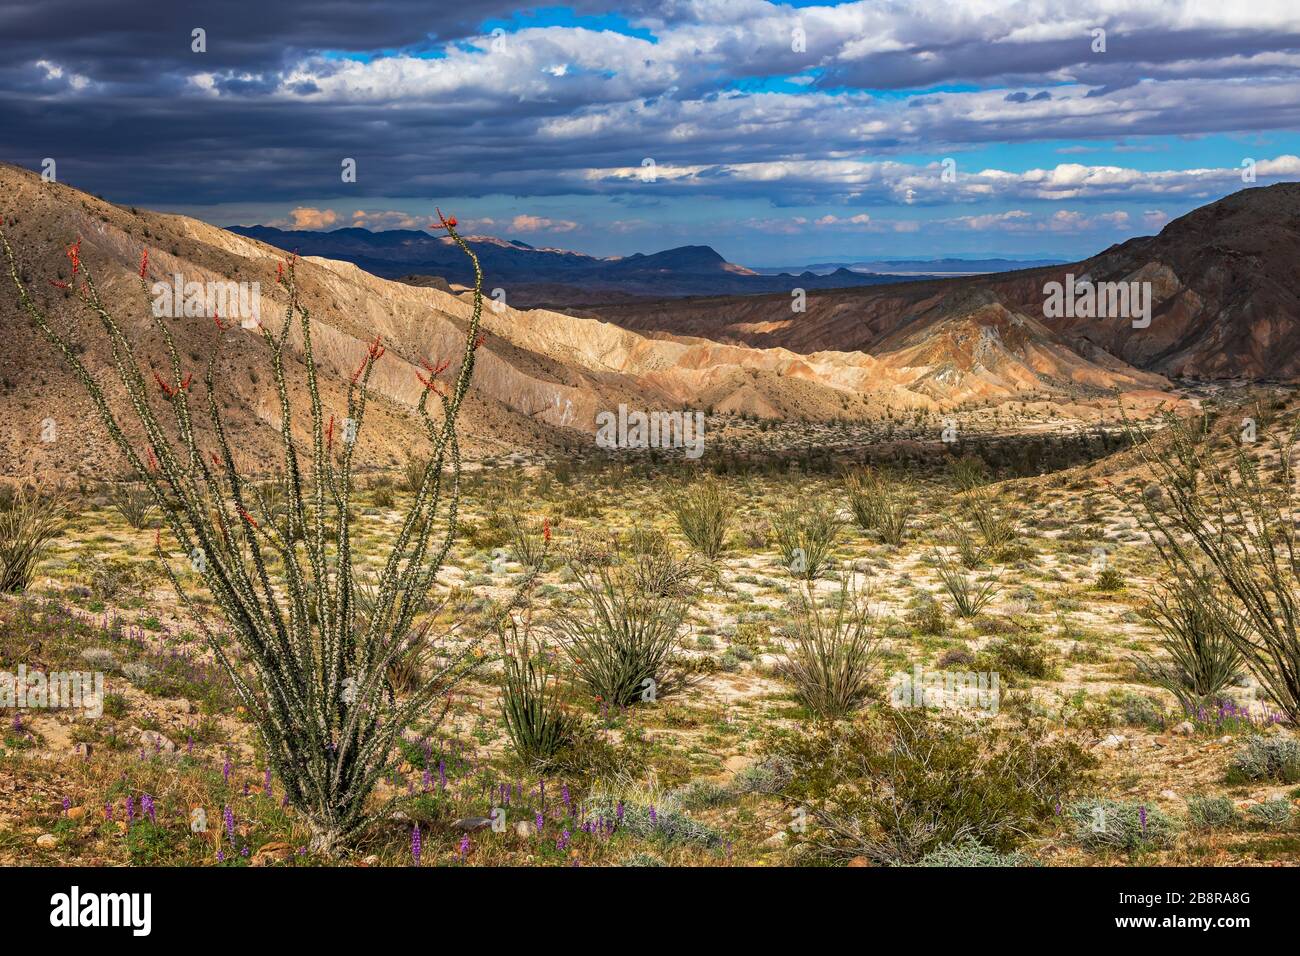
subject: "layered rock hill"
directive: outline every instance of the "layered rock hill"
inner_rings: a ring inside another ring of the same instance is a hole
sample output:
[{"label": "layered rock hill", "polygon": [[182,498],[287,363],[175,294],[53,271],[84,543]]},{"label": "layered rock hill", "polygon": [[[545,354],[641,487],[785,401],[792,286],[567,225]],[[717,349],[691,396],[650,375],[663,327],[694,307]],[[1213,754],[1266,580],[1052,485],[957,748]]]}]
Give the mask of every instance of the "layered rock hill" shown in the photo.
[{"label": "layered rock hill", "polygon": [[[711,336],[644,334],[594,318],[486,305],[483,323],[487,333],[461,423],[466,457],[592,450],[596,413],[623,405],[642,410],[701,409],[800,420],[879,417],[885,409],[944,409],[974,400],[1048,400],[1063,414],[1092,419],[1118,390],[1149,406],[1167,397],[1163,378],[1137,370],[1096,348],[1090,356],[1069,350],[1044,323],[1007,308],[983,292],[925,335],[909,334],[900,323],[887,351],[867,355],[859,335],[832,347],[820,341],[833,336],[777,334],[810,317],[767,321],[768,331]],[[149,281],[259,283],[262,321],[277,329],[287,301],[274,276],[287,252],[190,218],[121,207],[9,165],[0,165],[0,213],[27,286],[59,326],[70,331],[84,363],[108,387],[110,401],[120,409],[125,395],[115,387],[111,350],[93,315],[49,281],[71,278],[65,248],[81,236],[81,259],[95,275],[104,299],[136,345],[142,370],[164,359],[137,273],[143,249],[149,249]],[[386,467],[425,447],[412,407],[423,389],[416,376],[422,360],[456,359],[472,303],[467,291],[387,281],[346,262],[308,256],[297,267],[302,300],[309,309],[325,407],[343,418],[347,382],[376,334],[388,349],[371,379],[375,397],[360,435],[360,460]],[[0,354],[0,474],[57,473],[107,478],[124,470],[80,385],[21,308],[6,269],[0,280],[0,323],[7,344]],[[167,319],[186,368],[195,372],[194,394],[202,400],[202,371],[216,351],[216,391],[242,468],[261,473],[275,461],[281,416],[261,333],[235,325],[222,331],[210,315]],[[296,440],[307,441],[307,395],[301,362],[288,369]],[[139,429],[129,436],[144,447]]]}]

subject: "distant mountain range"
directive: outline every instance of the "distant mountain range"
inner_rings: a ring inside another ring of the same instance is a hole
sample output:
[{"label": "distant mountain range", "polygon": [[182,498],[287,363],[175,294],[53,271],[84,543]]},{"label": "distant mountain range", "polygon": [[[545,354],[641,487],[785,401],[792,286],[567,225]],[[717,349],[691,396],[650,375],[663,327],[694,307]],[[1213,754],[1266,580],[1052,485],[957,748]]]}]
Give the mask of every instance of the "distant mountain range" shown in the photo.
[{"label": "distant mountain range", "polygon": [[[1118,361],[1147,372],[1201,379],[1299,379],[1300,367],[1300,182],[1244,189],[1169,222],[1157,236],[1136,237],[1074,264],[1040,266],[997,274],[903,282],[872,289],[845,289],[808,295],[806,313],[792,316],[788,298],[777,296],[726,297],[602,307],[599,316],[643,333],[680,335],[765,348],[786,348],[805,354],[828,350],[857,350],[876,356],[908,353],[917,365],[928,365],[945,375],[949,395],[959,377],[997,364],[990,342],[1010,342],[1005,326],[1015,327],[1020,342],[1030,330],[1038,339],[1018,349],[1018,360],[1041,377],[1047,364],[1041,361],[1044,342],[1064,347],[1098,365]],[[1069,275],[1075,283],[1148,283],[1151,294],[1149,326],[1124,316],[1049,315],[1045,307],[1045,286],[1065,286]],[[960,350],[936,348],[945,329],[956,329],[982,347],[963,359]]]},{"label": "distant mountain range", "polygon": [[[504,288],[509,304],[531,307],[589,306],[640,299],[789,292],[792,288],[818,289],[866,286],[900,281],[899,275],[877,275],[841,268],[763,274],[728,261],[708,245],[687,245],[650,254],[603,258],[555,248],[538,248],[520,241],[478,236],[469,239],[481,262],[488,288]],[[351,262],[374,275],[426,286],[435,276],[457,284],[473,283],[464,255],[446,238],[415,230],[372,231],[356,227],[325,231],[289,231],[261,226],[233,227],[229,231],[300,253]]]},{"label": "distant mountain range", "polygon": [[[800,267],[798,271],[810,271],[817,274],[833,273],[843,270],[892,276],[947,276],[1003,272],[1062,264],[1068,261],[1064,259],[1038,259],[1024,260],[1001,258],[966,259],[949,257],[937,259],[884,259],[863,261],[818,263]],[[754,270],[760,274],[769,275],[795,271],[789,267],[761,267]]]}]

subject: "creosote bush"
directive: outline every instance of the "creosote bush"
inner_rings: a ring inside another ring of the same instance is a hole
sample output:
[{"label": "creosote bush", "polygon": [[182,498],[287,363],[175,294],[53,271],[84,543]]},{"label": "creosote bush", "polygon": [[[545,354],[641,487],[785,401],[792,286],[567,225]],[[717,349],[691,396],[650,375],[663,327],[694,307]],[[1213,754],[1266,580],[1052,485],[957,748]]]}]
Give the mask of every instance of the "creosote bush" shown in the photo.
[{"label": "creosote bush", "polygon": [[[401,734],[417,719],[430,718],[430,707],[479,662],[491,622],[467,635],[459,649],[447,648],[443,664],[402,697],[394,694],[389,675],[407,656],[423,652],[433,621],[417,619],[456,536],[461,474],[457,419],[474,370],[482,310],[481,269],[450,218],[441,224],[474,265],[476,281],[459,364],[446,385],[437,378],[451,363],[425,367],[414,413],[433,450],[422,467],[407,470],[413,499],[395,530],[367,614],[359,614],[352,545],[354,462],[369,400],[371,374],[386,351],[378,337],[363,353],[338,407],[328,409],[318,374],[312,319],[300,295],[296,256],[280,264],[275,281],[284,308],[283,319],[243,331],[213,316],[223,342],[249,334],[261,336],[278,402],[280,472],[285,488],[284,527],[258,506],[255,488],[236,466],[217,370],[222,348],[213,349],[203,374],[184,368],[169,321],[150,309],[148,250],[142,250],[138,281],[155,341],[137,344],[110,311],[77,241],[67,248],[72,281],[54,283],[72,295],[53,300],[59,308],[79,308],[77,339],[97,330],[111,348],[130,411],[111,405],[104,386],[78,356],[82,351],[29,290],[8,237],[0,237],[21,306],[81,383],[112,442],[158,508],[162,523],[154,549],[183,606],[226,673],[259,733],[264,754],[292,806],[308,818],[312,850],[335,855],[385,809],[368,806],[378,778],[389,769]],[[212,600],[200,602],[187,584],[198,578]],[[290,388],[289,368],[301,368],[303,381]],[[163,356],[153,371],[138,356]],[[305,394],[307,408],[295,407],[289,394]],[[128,439],[128,431],[144,433],[143,447]],[[49,528],[54,518],[42,511],[38,527]],[[205,609],[213,603],[221,616],[218,624]],[[295,361],[289,362],[290,333],[294,333]]]}]

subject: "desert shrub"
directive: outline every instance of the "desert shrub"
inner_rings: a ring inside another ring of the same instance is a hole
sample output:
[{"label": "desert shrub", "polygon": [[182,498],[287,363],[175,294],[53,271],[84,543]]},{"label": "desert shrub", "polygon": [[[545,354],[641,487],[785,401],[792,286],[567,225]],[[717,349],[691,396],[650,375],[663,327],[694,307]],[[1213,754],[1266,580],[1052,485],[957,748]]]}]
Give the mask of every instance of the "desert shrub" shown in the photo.
[{"label": "desert shrub", "polygon": [[407,456],[403,466],[401,487],[403,491],[414,493],[418,491],[428,468],[429,460],[421,456],[412,454]]},{"label": "desert shrub", "polygon": [[396,501],[395,493],[391,483],[386,481],[382,483],[376,481],[371,488],[371,497],[372,505],[377,508],[387,510],[394,508]]},{"label": "desert shrub", "polygon": [[947,633],[949,625],[947,617],[940,603],[926,593],[916,605],[907,612],[905,621],[920,634],[927,635],[941,635]]},{"label": "desert shrub", "polygon": [[845,485],[850,510],[856,523],[865,531],[876,533],[884,543],[896,546],[900,545],[905,535],[907,525],[915,506],[915,494],[907,485],[867,467],[846,476]]},{"label": "desert shrub", "polygon": [[[392,536],[372,610],[359,620],[351,544],[354,457],[361,441],[337,441],[334,416],[322,398],[309,313],[300,294],[297,257],[281,264],[277,277],[286,305],[281,323],[260,326],[278,400],[280,471],[287,486],[288,536],[258,518],[246,478],[237,469],[215,375],[224,363],[216,349],[201,377],[184,368],[169,325],[155,315],[151,325],[164,370],[146,378],[136,347],[106,306],[77,242],[68,247],[75,287],[71,298],[96,321],[78,324],[77,337],[100,333],[118,358],[112,392],[124,391],[128,402],[111,402],[105,387],[78,357],[80,348],[29,294],[7,235],[0,236],[20,305],[79,380],[132,474],[158,501],[163,526],[154,553],[257,729],[263,755],[290,805],[306,817],[313,851],[334,855],[380,816],[369,800],[412,722],[438,720],[430,708],[479,663],[490,626],[478,627],[448,648],[439,669],[403,699],[394,695],[387,675],[404,654],[419,653],[432,620],[416,620],[456,537],[461,473],[457,422],[474,370],[482,311],[481,274],[474,253],[447,219],[441,224],[475,266],[473,304],[455,377],[442,389],[426,378],[413,412],[433,450],[399,531]],[[330,399],[360,433],[369,399],[371,375],[385,350],[378,338],[365,351],[342,396]],[[176,549],[212,598],[203,602],[170,563]],[[149,297],[146,261],[140,275],[140,295]],[[127,437],[142,432],[148,440],[144,447]],[[214,606],[222,621],[209,620]],[[430,399],[442,406],[431,415]]]},{"label": "desert shrub", "polygon": [[1177,823],[1158,809],[1135,803],[1100,798],[1083,800],[1072,804],[1066,809],[1066,817],[1074,839],[1084,848],[1092,850],[1120,850],[1131,852],[1168,846],[1177,832]]},{"label": "desert shrub", "polygon": [[21,488],[14,492],[0,511],[0,593],[13,593],[25,591],[33,579],[37,565],[48,553],[63,528],[66,512],[62,501],[58,497],[43,496],[28,488]]},{"label": "desert shrub", "polygon": [[673,680],[669,667],[681,646],[686,610],[686,596],[659,557],[641,555],[632,560],[594,566],[571,560],[569,568],[579,586],[576,602],[555,610],[552,626],[577,678],[603,704],[620,707],[668,693]]},{"label": "desert shrub", "polygon": [[497,629],[504,669],[501,702],[504,723],[517,755],[527,764],[544,766],[574,740],[577,717],[569,713],[565,706],[558,677],[553,668],[551,658],[532,638],[526,625],[522,633],[513,620]]},{"label": "desert shrub", "polygon": [[1115,703],[1115,709],[1121,721],[1126,724],[1156,730],[1163,730],[1166,720],[1165,712],[1158,702],[1147,696],[1128,691],[1118,693]]},{"label": "desert shrub", "polygon": [[940,550],[931,551],[931,560],[935,564],[941,582],[953,601],[954,609],[959,616],[965,618],[972,618],[978,615],[983,609],[1000,591],[997,577],[988,577],[982,581],[958,568]]},{"label": "desert shrub", "polygon": [[834,547],[842,524],[834,508],[822,502],[794,504],[779,511],[772,519],[773,534],[785,566],[798,577],[810,581],[817,578],[831,566]]},{"label": "desert shrub", "polygon": [[1247,806],[1245,813],[1247,823],[1254,828],[1270,830],[1286,829],[1291,825],[1293,812],[1291,802],[1285,798],[1279,798]]},{"label": "desert shrub", "polygon": [[1000,727],[953,717],[892,710],[882,714],[869,714],[853,721],[823,724],[781,736],[775,745],[790,763],[791,777],[784,793],[788,801],[806,810],[815,822],[798,838],[820,856],[837,860],[861,855],[882,864],[916,863],[937,848],[971,839],[998,852],[1008,852],[1052,818],[1057,802],[1073,795],[1093,761],[1077,743],[1051,731],[1042,721],[1023,716],[1017,726]]},{"label": "desert shrub", "polygon": [[1123,590],[1126,586],[1126,580],[1123,575],[1117,568],[1107,567],[1100,571],[1094,584],[1095,589],[1102,592],[1112,592]]},{"label": "desert shrub", "polygon": [[1233,783],[1267,781],[1290,783],[1300,782],[1300,742],[1290,736],[1278,735],[1267,736],[1255,734],[1246,738],[1242,747],[1233,755],[1228,767],[1228,780]]},{"label": "desert shrub", "polygon": [[[1208,418],[1188,421],[1167,414],[1160,436],[1134,435],[1138,451],[1157,481],[1152,495],[1120,492],[1174,576],[1196,580],[1206,573],[1205,564],[1218,580],[1216,590],[1229,600],[1225,613],[1238,624],[1224,633],[1242,655],[1243,662],[1293,723],[1300,722],[1300,554],[1297,550],[1294,482],[1266,479],[1245,444],[1222,450],[1211,438]],[[1288,432],[1259,437],[1271,440],[1288,476],[1294,465],[1295,440],[1300,430],[1298,421]],[[1226,466],[1218,464],[1221,455],[1229,456]]]},{"label": "desert shrub", "polygon": [[115,510],[132,529],[141,530],[152,526],[159,509],[152,493],[146,486],[133,482],[118,482],[110,485],[107,495],[110,506]]},{"label": "desert shrub", "polygon": [[928,853],[914,865],[920,867],[995,867],[1002,868],[1032,865],[1032,861],[1024,854],[1019,852],[1000,853],[972,839],[968,839],[961,842],[942,846]]},{"label": "desert shrub", "polygon": [[641,794],[620,796],[605,792],[596,792],[587,800],[586,809],[589,818],[617,821],[618,829],[641,839],[656,839],[668,844],[692,844],[712,848],[721,847],[725,841],[722,833],[715,828],[692,818],[681,810],[676,795],[669,793]]},{"label": "desert shrub", "polygon": [[983,538],[985,546],[990,553],[999,554],[1014,545],[1017,535],[1014,523],[1003,513],[996,503],[994,494],[985,487],[979,486],[966,491],[962,497],[962,508],[968,519],[973,522]]},{"label": "desert shrub", "polygon": [[73,565],[85,576],[92,593],[97,599],[105,601],[114,601],[124,593],[138,589],[143,582],[143,576],[135,564],[125,560],[94,554],[89,554],[78,557]]},{"label": "desert shrub", "polygon": [[1149,681],[1173,694],[1187,713],[1195,713],[1202,706],[1219,698],[1226,689],[1237,682],[1241,675],[1242,659],[1238,647],[1244,639],[1229,632],[1238,625],[1226,616],[1210,581],[1200,576],[1196,579],[1181,579],[1152,598],[1144,610],[1143,616],[1160,630],[1159,646],[1168,656],[1168,662],[1149,656],[1138,658],[1135,662],[1139,670]]},{"label": "desert shrub", "polygon": [[735,512],[735,503],[716,480],[702,480],[696,482],[674,500],[672,508],[680,531],[695,550],[705,558],[711,561],[716,559],[724,550],[726,536]]},{"label": "desert shrub", "polygon": [[532,524],[516,513],[511,513],[506,523],[510,537],[510,556],[526,569],[539,573],[543,570],[551,536],[549,521],[545,520]]},{"label": "desert shrub", "polygon": [[794,684],[797,699],[813,714],[823,717],[840,717],[860,707],[873,692],[880,649],[875,620],[865,595],[858,590],[852,572],[841,575],[837,593],[826,602],[820,601],[809,583],[791,601],[789,623],[781,630],[787,644],[786,658],[780,666],[781,674]]},{"label": "desert shrub", "polygon": [[976,570],[986,562],[987,548],[977,542],[974,537],[964,525],[959,523],[955,523],[945,543],[954,548],[962,565],[969,570]]},{"label": "desert shrub", "polygon": [[985,483],[988,477],[986,464],[982,459],[971,455],[966,455],[950,461],[948,467],[949,475],[961,491],[969,491]]},{"label": "desert shrub", "polygon": [[1240,817],[1236,808],[1231,799],[1222,796],[1210,797],[1197,795],[1188,799],[1188,822],[1190,827],[1197,830],[1211,830],[1232,827],[1239,821]]},{"label": "desert shrub", "polygon": [[990,644],[986,652],[994,670],[1003,673],[1037,679],[1051,679],[1056,673],[1055,659],[1049,645],[1041,639],[1028,634],[1021,634],[998,640]]},{"label": "desert shrub", "polygon": [[937,666],[942,669],[968,666],[975,662],[975,656],[965,648],[951,648],[942,653],[937,661]]}]

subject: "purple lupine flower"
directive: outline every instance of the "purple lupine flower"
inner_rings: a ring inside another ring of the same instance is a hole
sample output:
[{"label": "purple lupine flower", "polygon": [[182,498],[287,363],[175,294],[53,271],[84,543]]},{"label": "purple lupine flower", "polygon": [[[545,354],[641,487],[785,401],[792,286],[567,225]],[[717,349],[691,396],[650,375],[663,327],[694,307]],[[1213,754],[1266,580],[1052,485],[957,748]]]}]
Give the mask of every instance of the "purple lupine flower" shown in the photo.
[{"label": "purple lupine flower", "polygon": [[1141,829],[1145,832],[1147,824],[1147,811],[1145,805],[1139,807],[1139,817]]},{"label": "purple lupine flower", "polygon": [[224,762],[222,771],[224,782],[228,785],[232,768],[231,762],[229,756],[227,756]]},{"label": "purple lupine flower", "polygon": [[440,759],[438,765],[438,769],[440,781],[440,787],[445,790],[447,786],[447,778],[444,758]]},{"label": "purple lupine flower", "polygon": [[142,815],[149,817],[152,822],[156,823],[156,813],[155,804],[152,796],[146,793],[141,798],[141,807]]},{"label": "purple lupine flower", "polygon": [[542,833],[544,826],[544,816],[542,812],[538,811],[535,816],[535,822],[536,830],[539,835]]},{"label": "purple lupine flower", "polygon": [[227,832],[228,836],[233,844],[235,835],[235,827],[233,811],[228,804],[224,809],[223,815],[225,828]]},{"label": "purple lupine flower", "polygon": [[65,796],[62,800],[62,808],[65,815],[68,813],[71,807],[71,803],[70,798]]},{"label": "purple lupine flower", "polygon": [[561,791],[562,795],[562,801],[566,807],[571,807],[571,798],[569,789],[566,782],[562,787]]},{"label": "purple lupine flower", "polygon": [[15,712],[12,723],[12,729],[16,732],[22,732],[22,727],[21,715],[19,712]]},{"label": "purple lupine flower", "polygon": [[271,797],[273,793],[272,788],[272,774],[269,767],[265,770],[264,777],[264,792],[267,797]]},{"label": "purple lupine flower", "polygon": [[617,823],[621,825],[624,819],[625,809],[623,801],[620,800],[617,805],[616,810],[616,817]]},{"label": "purple lupine flower", "polygon": [[113,818],[113,809],[111,803],[106,802],[104,806],[104,817],[106,821],[111,821]]},{"label": "purple lupine flower", "polygon": [[421,851],[421,837],[418,822],[412,831],[411,846],[411,851],[415,867],[420,865]]},{"label": "purple lupine flower", "polygon": [[243,796],[247,797],[249,794],[250,788],[249,784],[246,780],[243,786]]},{"label": "purple lupine flower", "polygon": [[283,809],[289,807],[289,797],[287,791],[282,797],[281,805]]},{"label": "purple lupine flower", "polygon": [[557,840],[556,845],[556,849],[559,851],[563,851],[567,849],[570,843],[571,835],[568,829],[564,829],[561,835]]},{"label": "purple lupine flower", "polygon": [[470,850],[471,844],[469,836],[467,833],[462,836],[458,849],[458,854],[461,860],[464,860]]},{"label": "purple lupine flower", "polygon": [[219,863],[224,863],[225,859],[224,851],[219,849],[217,858]]},{"label": "purple lupine flower", "polygon": [[128,825],[134,821],[135,817],[134,809],[135,809],[134,801],[133,797],[129,796],[126,799],[126,813]]},{"label": "purple lupine flower", "polygon": [[192,755],[193,751],[194,744],[192,735],[189,735],[187,741],[187,755]]},{"label": "purple lupine flower", "polygon": [[428,769],[424,769],[422,776],[422,789],[426,792],[431,789],[432,778],[431,773]]},{"label": "purple lupine flower", "polygon": [[652,804],[648,809],[648,813],[650,821],[652,825],[657,824],[657,813],[655,808]]}]

